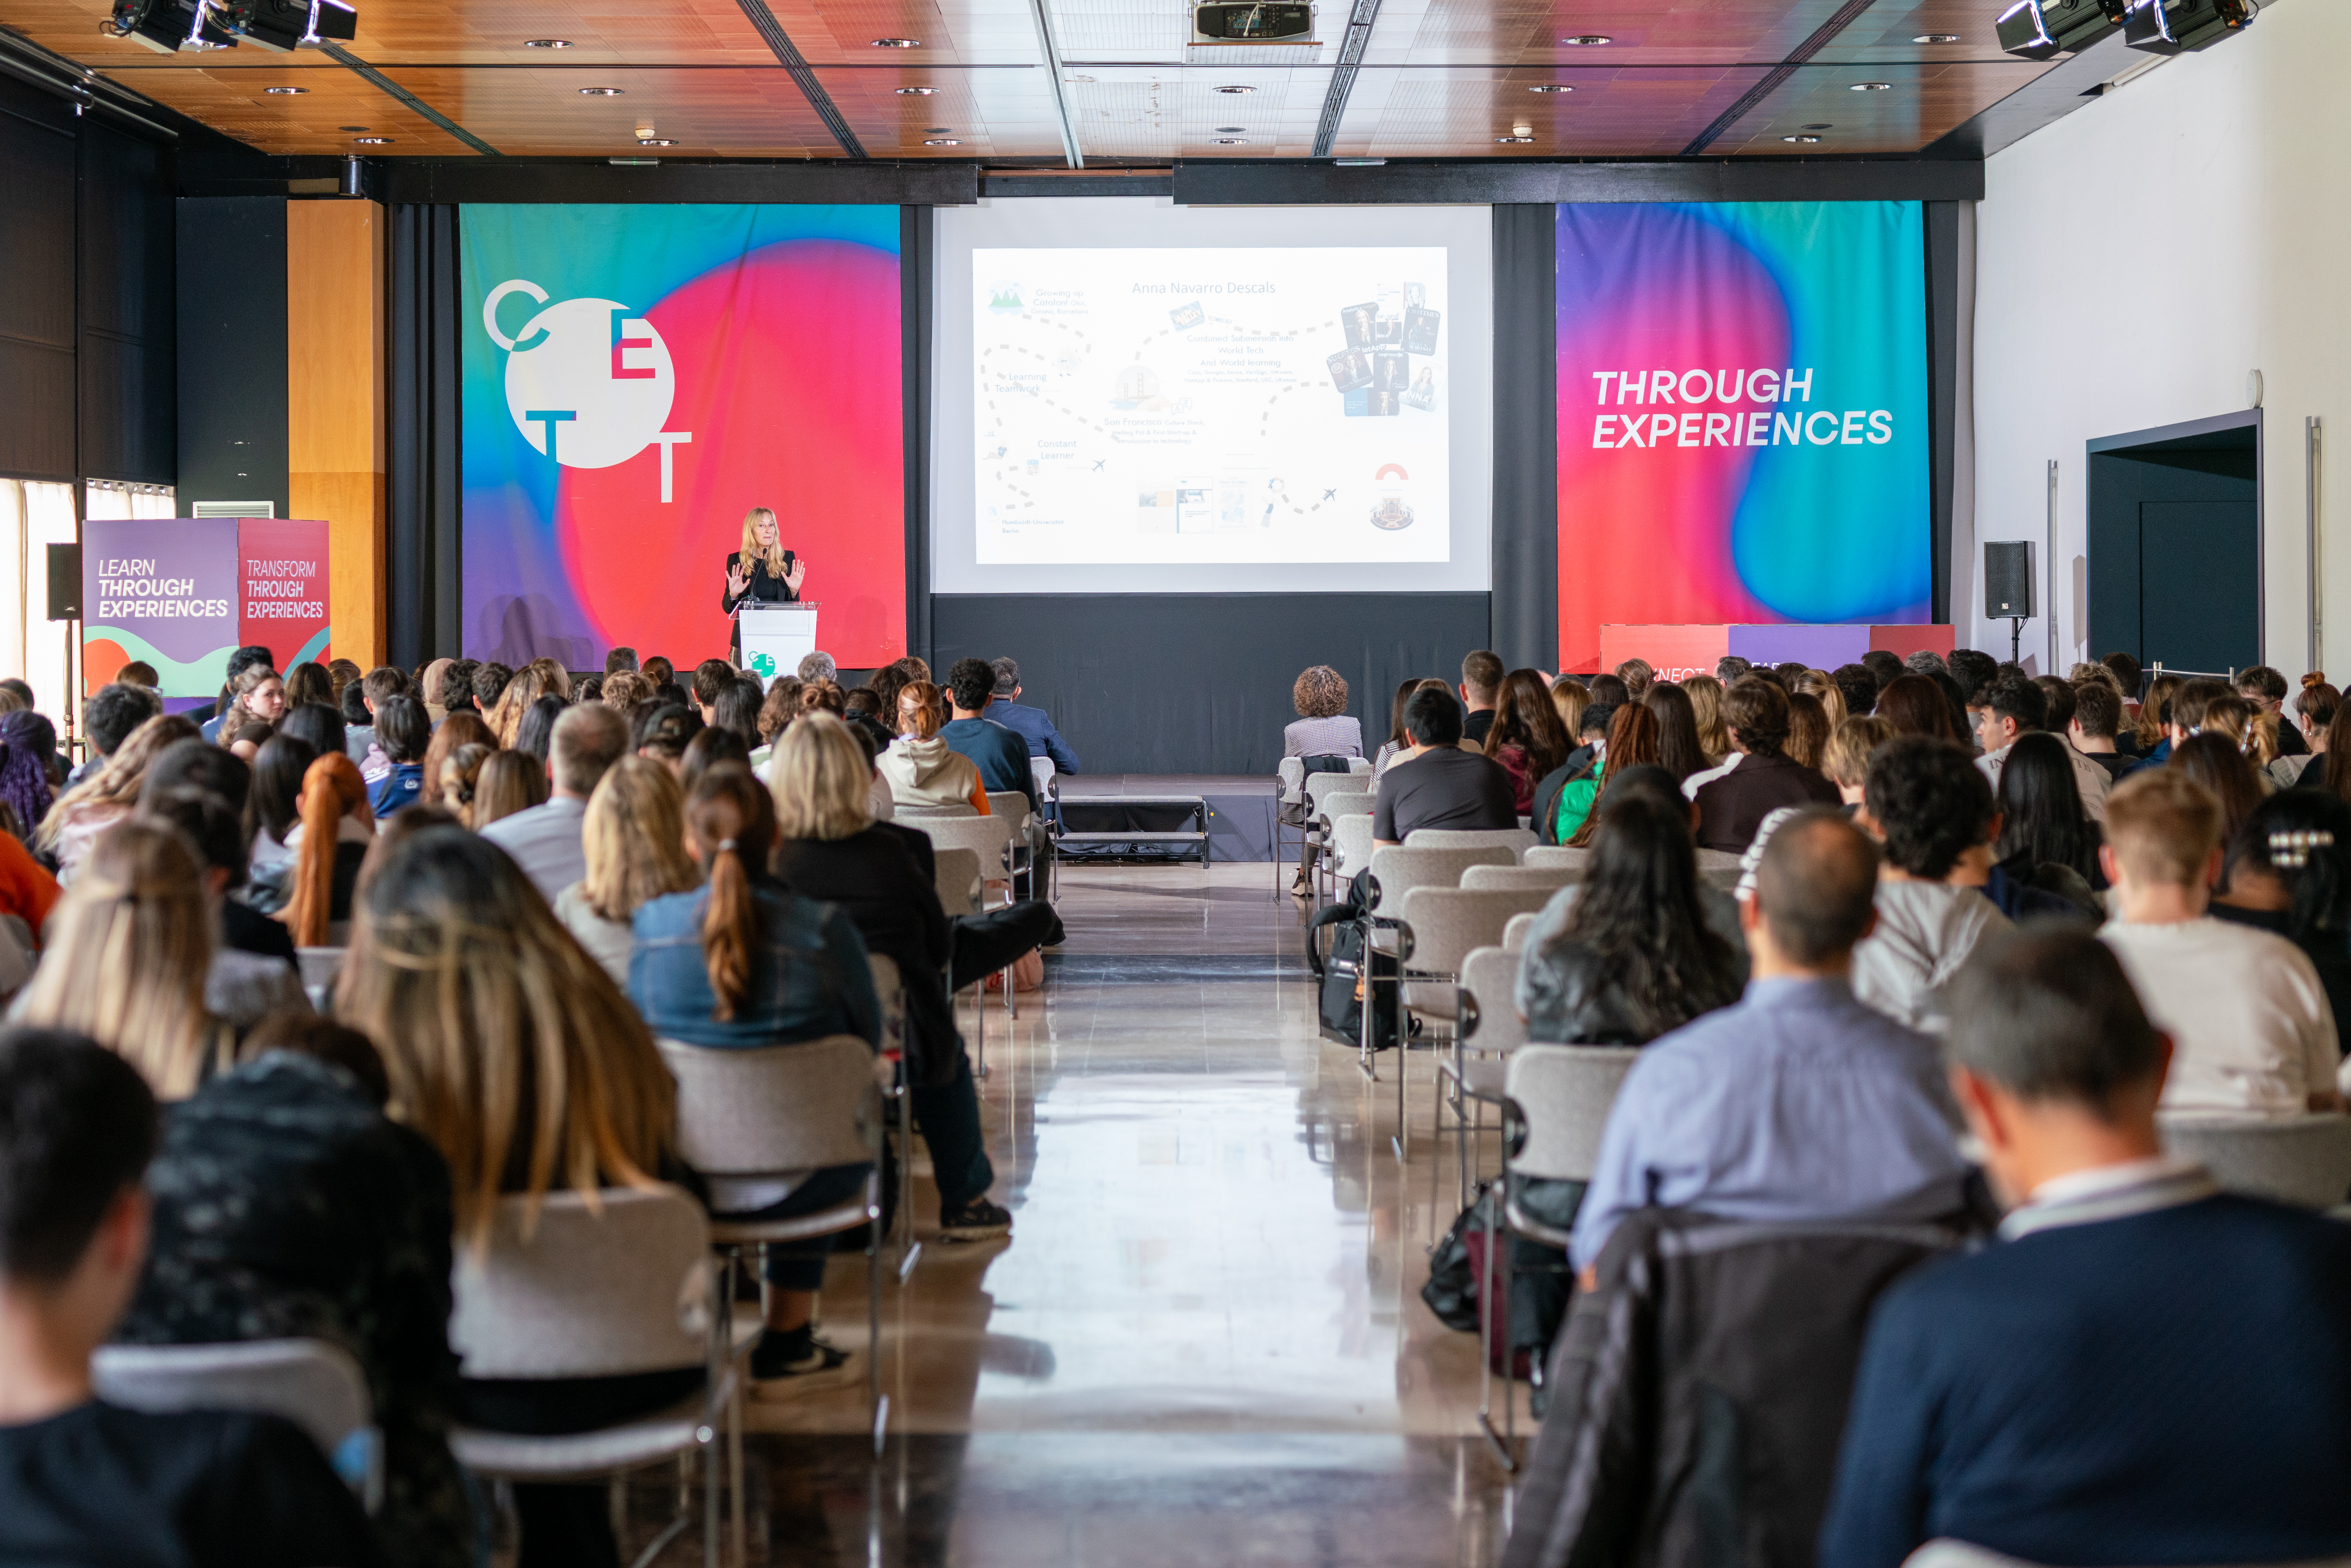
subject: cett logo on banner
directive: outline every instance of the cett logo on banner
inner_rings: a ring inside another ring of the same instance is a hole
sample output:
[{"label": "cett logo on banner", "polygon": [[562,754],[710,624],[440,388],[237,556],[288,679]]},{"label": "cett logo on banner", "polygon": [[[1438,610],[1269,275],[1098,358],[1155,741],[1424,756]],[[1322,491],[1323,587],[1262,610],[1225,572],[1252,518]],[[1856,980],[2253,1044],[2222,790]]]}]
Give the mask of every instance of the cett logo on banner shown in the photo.
[{"label": "cett logo on banner", "polygon": [[[1885,445],[1894,439],[1893,413],[1886,409],[1783,413],[1769,409],[1734,413],[1694,412],[1596,415],[1593,448],[1799,445]],[[1598,386],[1597,403],[1669,405],[1811,402],[1814,371],[1591,371]]]},{"label": "cett logo on banner", "polygon": [[[576,298],[548,306],[548,291],[525,279],[510,279],[489,290],[482,307],[482,322],[489,338],[507,352],[505,396],[515,424],[533,448],[567,468],[599,469],[623,464],[654,443],[660,444],[660,501],[673,501],[673,448],[692,440],[691,433],[665,431],[675,394],[675,375],[668,347],[656,328],[622,303],[600,298]],[[500,303],[517,293],[545,308],[529,317],[513,338],[502,331],[498,320]]]}]

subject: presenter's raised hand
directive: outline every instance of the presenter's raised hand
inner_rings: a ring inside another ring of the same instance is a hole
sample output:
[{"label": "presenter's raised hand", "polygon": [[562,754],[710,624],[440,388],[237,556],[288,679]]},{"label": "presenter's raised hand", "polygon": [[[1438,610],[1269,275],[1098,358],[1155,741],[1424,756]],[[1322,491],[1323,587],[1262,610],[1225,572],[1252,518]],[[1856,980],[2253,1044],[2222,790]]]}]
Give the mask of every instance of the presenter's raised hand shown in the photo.
[{"label": "presenter's raised hand", "polygon": [[739,598],[747,592],[750,585],[749,569],[746,566],[738,564],[730,568],[727,574],[727,591],[730,597]]},{"label": "presenter's raised hand", "polygon": [[790,591],[797,597],[805,576],[805,561],[796,557],[785,576],[784,580]]}]

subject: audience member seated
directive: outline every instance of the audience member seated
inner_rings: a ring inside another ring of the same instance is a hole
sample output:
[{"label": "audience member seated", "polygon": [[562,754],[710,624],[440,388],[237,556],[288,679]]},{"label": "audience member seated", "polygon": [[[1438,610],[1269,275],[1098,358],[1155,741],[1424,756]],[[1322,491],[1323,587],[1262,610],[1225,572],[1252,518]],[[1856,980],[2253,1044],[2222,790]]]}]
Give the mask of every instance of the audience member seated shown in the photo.
[{"label": "audience member seated", "polygon": [[1562,915],[1552,929],[1548,905],[1522,956],[1515,996],[1531,1040],[1546,1043],[1640,1045],[1739,998],[1742,968],[1740,955],[1708,920],[1689,833],[1687,806],[1672,784],[1663,791],[1611,788],[1582,884],[1553,897]]},{"label": "audience member seated", "polygon": [[996,671],[983,660],[968,658],[957,661],[949,670],[948,690],[955,717],[938,730],[938,737],[975,764],[987,790],[1021,793],[1034,814],[1038,807],[1035,780],[1029,765],[1029,747],[1020,736],[984,716],[993,701]]},{"label": "audience member seated", "polygon": [[[1422,677],[1410,677],[1399,684],[1392,704],[1389,737],[1381,746],[1374,758],[1374,776],[1384,773],[1391,760],[1412,744],[1405,726],[1405,712],[1411,696],[1424,683]],[[1559,710],[1554,700],[1554,712]]]},{"label": "audience member seated", "polygon": [[1491,723],[1480,745],[1482,753],[1500,765],[1510,779],[1517,815],[1531,813],[1535,786],[1562,764],[1574,741],[1560,725],[1544,676],[1531,668],[1510,672],[1503,681]]},{"label": "audience member seated", "polygon": [[[249,853],[239,816],[222,798],[191,785],[158,789],[152,785],[142,792],[138,816],[177,828],[203,862],[204,905],[224,937],[212,950],[204,991],[205,1009],[242,1032],[279,1009],[310,1010],[290,934],[285,925],[250,910],[229,895],[246,878]],[[225,936],[233,919],[242,926],[275,927],[275,939],[267,952],[256,952],[229,943]],[[186,744],[218,753],[200,741]]]},{"label": "audience member seated", "polygon": [[1782,753],[1790,730],[1788,696],[1776,684],[1750,675],[1732,685],[1725,695],[1724,715],[1729,737],[1742,758],[1734,769],[1701,786],[1691,796],[1699,810],[1698,847],[1736,853],[1746,851],[1763,818],[1778,807],[1839,803],[1835,787],[1815,770],[1798,765]]},{"label": "audience member seated", "polygon": [[0,1001],[11,997],[28,980],[44,939],[46,922],[63,894],[55,879],[12,833],[0,832]]},{"label": "audience member seated", "polygon": [[1800,811],[1772,836],[1741,915],[1753,964],[1744,998],[1656,1040],[1636,1060],[1609,1113],[1593,1180],[1577,1215],[1571,1257],[1591,1286],[1591,1266],[1623,1218],[1644,1206],[1697,1208],[1725,1218],[1785,1222],[1865,1216],[1903,1220],[1945,1217],[1961,1208],[1967,1166],[1954,1145],[1954,1117],[1935,1042],[1859,1002],[1849,987],[1854,946],[1871,930],[1878,857],[1865,835],[1832,811]]},{"label": "audience member seated", "polygon": [[20,708],[0,716],[0,831],[23,841],[31,838],[55,803],[57,744],[54,726],[35,709]]},{"label": "audience member seated", "polygon": [[265,914],[283,905],[284,882],[295,855],[285,841],[298,822],[302,781],[317,754],[313,747],[295,737],[279,736],[263,747],[248,768],[251,779],[246,814],[251,841],[251,880],[245,901]]},{"label": "audience member seated", "polygon": [[2115,919],[2098,934],[2117,954],[2148,1014],[2172,1042],[2174,1055],[2163,1098],[2165,1110],[2280,1116],[2336,1108],[2337,1030],[2321,979],[2306,956],[2284,936],[2210,916],[2207,902],[2221,864],[2220,806],[2211,794],[2179,768],[2159,767],[2134,774],[2118,785],[2110,804],[2101,864],[2115,887]]},{"label": "audience member seated", "polygon": [[[636,910],[629,994],[656,1035],[700,1047],[747,1050],[853,1034],[879,1051],[883,1025],[864,944],[844,911],[794,894],[768,871],[776,841],[776,809],[768,790],[742,765],[721,765],[705,775],[687,801],[685,847],[705,871],[705,887],[654,898]],[[767,1327],[750,1360],[755,1394],[769,1396],[828,1382],[844,1371],[849,1354],[815,1338],[813,1318],[831,1238],[766,1247]],[[872,1166],[862,1163],[758,1180],[711,1180],[709,1200],[714,1213],[779,1219],[838,1206],[862,1191]]]},{"label": "audience member seated", "polygon": [[2000,831],[1993,852],[1996,860],[1985,893],[2013,920],[2036,913],[2064,914],[2064,910],[2022,896],[2026,889],[2063,900],[2095,923],[2104,919],[2105,911],[2095,896],[2108,886],[2096,853],[2104,834],[2083,810],[2072,761],[2054,734],[2028,734],[2014,741],[2001,770],[1995,799]]},{"label": "audience member seated", "polygon": [[762,699],[756,719],[757,742],[751,753],[751,763],[756,772],[764,769],[771,757],[773,742],[800,713],[799,695],[803,685],[795,675],[779,675],[770,684]]},{"label": "audience member seated", "polygon": [[191,1568],[299,1563],[371,1568],[388,1562],[355,1498],[302,1429],[275,1416],[213,1410],[148,1416],[96,1398],[89,1364],[139,1286],[150,1233],[150,1199],[141,1182],[157,1142],[157,1106],[139,1077],[103,1050],[64,1031],[18,1030],[0,1038],[0,1560],[23,1564],[187,1564]]},{"label": "audience member seated", "polygon": [[942,1236],[950,1240],[977,1240],[1008,1233],[1010,1215],[987,1198],[995,1174],[986,1152],[971,1069],[956,1022],[950,993],[1062,935],[1050,905],[1033,901],[954,922],[946,917],[936,893],[935,866],[914,852],[920,831],[871,821],[864,809],[872,767],[865,747],[843,725],[827,716],[810,716],[788,729],[778,747],[772,780],[779,832],[776,871],[796,893],[836,906],[854,923],[868,950],[892,958],[900,972],[906,1006],[905,1078],[915,1123],[929,1147],[940,1201]]},{"label": "audience member seated", "polygon": [[[347,724],[333,708],[315,704],[290,707],[275,733],[308,742],[318,755],[351,749]],[[372,726],[368,730],[365,749],[374,748]],[[381,750],[372,752],[381,761]]]},{"label": "audience member seated", "polygon": [[1905,672],[1886,684],[1878,695],[1873,714],[1887,721],[1895,735],[1916,735],[1961,743],[1966,737],[1963,727],[1954,722],[1949,704],[1940,688],[1928,679]]},{"label": "audience member seated", "polygon": [[1654,712],[1642,703],[1628,701],[1609,710],[1600,704],[1586,712],[1587,720],[1595,713],[1607,712],[1608,729],[1593,769],[1585,778],[1570,781],[1562,788],[1555,816],[1549,825],[1553,841],[1575,847],[1588,846],[1596,827],[1592,810],[1608,775],[1636,768],[1659,768],[1658,728]]},{"label": "audience member seated", "polygon": [[698,733],[688,745],[677,778],[682,790],[689,798],[702,775],[718,764],[730,762],[749,768],[750,752],[738,735],[729,729],[708,726]]},{"label": "audience member seated", "polygon": [[553,900],[553,913],[620,986],[627,986],[634,911],[654,897],[698,888],[702,873],[684,848],[684,794],[676,779],[662,765],[642,758],[622,757],[608,768],[590,797],[582,821],[583,874]]},{"label": "audience member seated", "polygon": [[656,698],[639,706],[632,721],[635,754],[659,760],[676,773],[682,772],[685,748],[703,727],[697,716],[683,704],[661,701]]},{"label": "audience member seated", "polygon": [[1598,792],[1610,729],[1622,706],[1592,701],[1580,706],[1575,731],[1576,746],[1561,766],[1538,781],[1531,797],[1530,821],[1541,844],[1563,843],[1560,831],[1563,821],[1570,837],[1582,826]]},{"label": "audience member seated", "polygon": [[562,699],[550,694],[538,698],[524,711],[517,729],[513,749],[532,758],[543,771],[549,762],[553,726],[569,706]]},{"label": "audience member seated", "polygon": [[389,1084],[380,1057],[363,1035],[320,1018],[287,1013],[266,1021],[245,1044],[244,1061],[172,1110],[146,1183],[153,1203],[152,1238],[144,1276],[115,1337],[129,1343],[190,1344],[297,1337],[326,1339],[352,1353],[367,1375],[374,1423],[382,1435],[385,1490],[373,1528],[394,1563],[464,1568],[474,1562],[474,1511],[445,1437],[456,1398],[456,1362],[447,1343],[453,1223],[447,1168],[436,1149],[417,1133],[385,1118]]},{"label": "audience member seated", "polygon": [[1949,1024],[1946,988],[1986,935],[2009,929],[2011,922],[1987,894],[1999,822],[1990,785],[1961,747],[1924,737],[1898,737],[1879,748],[1869,762],[1864,808],[1882,846],[1873,928],[1853,950],[1852,986],[1855,997],[1914,1030],[1939,1034]]},{"label": "audience member seated", "polygon": [[566,710],[554,727],[546,769],[553,793],[546,801],[475,826],[486,839],[509,852],[543,895],[552,900],[581,878],[587,870],[582,838],[587,804],[606,771],[627,753],[628,728],[612,708],[585,702]]},{"label": "audience member seated", "polygon": [[1873,715],[1845,719],[1833,734],[1823,752],[1823,773],[1836,788],[1843,806],[1848,815],[1864,803],[1869,760],[1877,749],[1894,737],[1893,727],[1886,719]]},{"label": "audience member seated", "polygon": [[546,762],[516,749],[497,749],[482,758],[474,782],[474,793],[466,820],[475,831],[486,831],[491,825],[527,813],[549,803],[550,787]]},{"label": "audience member seated", "polygon": [[[2020,676],[2004,676],[1972,694],[1969,710],[1983,753],[1975,763],[1996,788],[2010,747],[2023,734],[2052,730],[2049,695],[2036,681]],[[2103,821],[2113,776],[2104,766],[2068,747],[2067,751],[2085,812],[2093,821]]]},{"label": "audience member seated", "polygon": [[[1709,768],[1719,767],[1728,758],[1737,755],[1730,746],[1722,716],[1722,703],[1728,688],[1711,674],[1698,674],[1678,683],[1690,700],[1697,727],[1699,747]],[[1687,778],[1684,791],[1688,793]]]},{"label": "audience member seated", "polygon": [[119,824],[99,839],[78,880],[57,906],[39,967],[6,1014],[10,1022],[74,1030],[120,1054],[138,1069],[159,1097],[178,1101],[234,1061],[234,1030],[208,1011],[204,1000],[214,941],[199,863],[187,840],[171,824],[136,818]]},{"label": "audience member seated", "polygon": [[[2343,702],[2341,692],[2315,673],[2304,676],[2304,687],[2295,699],[2296,715],[2292,727],[2304,742],[2299,753],[2289,753],[2281,747],[2281,755],[2269,764],[2267,771],[2279,789],[2287,789],[2304,781],[2304,775],[2324,756],[2334,720]],[[2316,784],[2324,774],[2311,773],[2308,781]]]},{"label": "audience member seated", "polygon": [[438,777],[439,802],[444,809],[456,817],[463,825],[476,830],[491,819],[475,820],[475,807],[483,768],[496,750],[494,741],[461,745],[445,753]]},{"label": "audience member seated", "polygon": [[1498,654],[1487,650],[1478,650],[1464,657],[1458,695],[1465,707],[1462,738],[1474,747],[1482,748],[1494,715],[1506,666]]},{"label": "audience member seated", "polygon": [[1030,757],[1050,758],[1058,774],[1075,775],[1081,771],[1078,758],[1043,709],[1019,701],[1023,694],[1019,664],[1011,657],[1001,657],[990,662],[995,674],[994,700],[987,716],[1023,738]]},{"label": "audience member seated", "polygon": [[1848,718],[1870,715],[1875,709],[1880,685],[1878,678],[1865,664],[1853,663],[1840,666],[1830,674],[1830,679],[1836,685],[1843,699]]},{"label": "audience member seated", "polygon": [[737,677],[737,668],[725,659],[710,658],[697,664],[690,680],[690,689],[695,706],[705,727],[716,724],[716,706],[719,695]]},{"label": "audience member seated", "polygon": [[39,825],[29,847],[54,864],[59,884],[70,888],[96,838],[131,813],[149,766],[159,754],[177,741],[198,735],[198,727],[183,716],[165,715],[147,720],[131,732],[95,776],[58,795]]},{"label": "audience member seated", "polygon": [[[102,686],[83,704],[83,729],[90,747],[89,756],[68,774],[66,783],[69,789],[94,776],[135,728],[164,711],[161,697],[151,688],[117,683]],[[39,815],[22,820],[26,831],[38,824]]]},{"label": "audience member seated", "polygon": [[[448,1166],[456,1248],[486,1246],[501,1196],[538,1199],[558,1185],[591,1197],[602,1188],[655,1186],[674,1139],[674,1085],[644,1023],[601,967],[565,933],[510,857],[465,830],[436,826],[404,837],[371,876],[338,985],[337,1016],[378,1043],[391,1085],[392,1114],[432,1143]],[[669,1407],[704,1385],[700,1364],[602,1378],[460,1382],[457,1417],[494,1430],[549,1435],[593,1429]],[[603,1486],[517,1486],[521,1563],[532,1568],[612,1568],[619,1562]]]},{"label": "audience member seated", "polygon": [[444,801],[443,778],[448,758],[462,746],[475,745],[495,748],[495,739],[478,716],[469,711],[454,710],[436,726],[423,757],[424,794],[436,804]]},{"label": "audience member seated", "polygon": [[1410,832],[1422,828],[1505,830],[1520,825],[1510,778],[1499,765],[1478,753],[1461,749],[1463,715],[1450,693],[1423,688],[1407,705],[1406,727],[1413,744],[1384,776],[1374,804],[1374,838],[1376,844],[1398,845]]},{"label": "audience member seated", "polygon": [[1699,739],[1695,708],[1688,692],[1674,682],[1654,681],[1641,701],[1656,717],[1658,729],[1658,765],[1673,775],[1677,784],[1711,766]]},{"label": "audience member seated", "polygon": [[1328,665],[1317,665],[1301,672],[1293,685],[1293,706],[1301,716],[1284,728],[1284,758],[1327,756],[1352,758],[1363,756],[1360,721],[1346,712],[1349,694],[1346,681]]},{"label": "audience member seated", "polygon": [[250,725],[274,726],[282,718],[287,707],[283,678],[266,664],[248,667],[234,683],[232,699],[213,736],[218,744],[228,745]]},{"label": "audience member seated", "polygon": [[1995,1188],[2013,1205],[1995,1246],[1932,1261],[1894,1284],[1877,1302],[1861,1359],[1818,1558],[1821,1568],[1894,1568],[1927,1542],[1942,1539],[2035,1563],[2279,1563],[2337,1559],[2351,1550],[2351,1511],[2341,1497],[2339,1459],[2351,1450],[2351,1331],[2341,1307],[2351,1286],[2351,1230],[2334,1220],[2252,1197],[2223,1195],[2200,1166],[2165,1155],[2156,1120],[2171,1051],[2114,960],[2087,935],[2049,930],[2003,939],[1962,982],[1949,1049],[1957,1094]]},{"label": "audience member seated", "polygon": [[764,743],[759,731],[758,721],[766,693],[756,678],[739,676],[722,689],[714,708],[713,727],[729,731],[743,740],[747,753]]},{"label": "audience member seated", "polygon": [[371,808],[379,821],[392,816],[420,799],[425,790],[423,759],[431,740],[431,729],[422,704],[405,695],[388,698],[376,712],[375,742],[391,766],[371,791]]},{"label": "audience member seated", "polygon": [[2105,771],[2111,779],[2118,779],[2137,759],[2117,750],[2117,737],[2122,727],[2122,702],[2115,688],[2105,680],[2084,680],[2074,690],[2074,710],[2067,727],[2066,737],[2073,749]]},{"label": "audience member seated", "polygon": [[286,678],[285,701],[288,708],[311,704],[331,706],[337,701],[333,680],[326,667],[315,661],[303,661],[288,672]]},{"label": "audience member seated", "polygon": [[944,719],[939,688],[926,681],[911,681],[900,688],[897,697],[898,735],[878,759],[883,777],[888,781],[895,807],[901,811],[943,816],[988,815],[987,787],[977,766],[939,737]]},{"label": "audience member seated", "polygon": [[2295,756],[2306,753],[2306,740],[2283,710],[2288,689],[2283,674],[2273,667],[2259,664],[2237,671],[2234,682],[2236,693],[2259,714],[2267,716],[2273,723],[2275,747],[2279,756]]},{"label": "audience member seated", "polygon": [[[2213,796],[2221,807],[2220,838],[2223,844],[2231,839],[2265,797],[2264,777],[2243,754],[2240,741],[2210,724],[2215,714],[2208,708],[2206,727],[2175,743],[2166,765],[2194,779]],[[2230,706],[2242,707],[2233,697],[2229,699]]]},{"label": "audience member seated", "polygon": [[2208,911],[2216,919],[2269,932],[2293,942],[2311,961],[2325,988],[2341,1050],[2351,1051],[2351,809],[2340,798],[2317,789],[2291,789],[2265,800],[2227,841],[2220,883]]},{"label": "audience member seated", "polygon": [[201,733],[204,739],[225,745],[234,731],[223,734],[235,697],[244,686],[246,674],[255,668],[274,669],[275,658],[271,650],[262,645],[246,645],[233,651],[225,664],[225,684],[212,712],[202,723]]},{"label": "audience member seated", "polygon": [[833,656],[821,651],[817,651],[802,657],[794,673],[799,680],[804,683],[819,680],[837,680],[839,674],[837,663]]},{"label": "audience member seated", "polygon": [[304,775],[299,820],[290,831],[287,846],[295,852],[283,883],[284,902],[275,912],[288,925],[298,946],[341,946],[350,916],[352,890],[360,864],[375,837],[375,825],[359,768],[343,754],[329,753],[313,761]]}]

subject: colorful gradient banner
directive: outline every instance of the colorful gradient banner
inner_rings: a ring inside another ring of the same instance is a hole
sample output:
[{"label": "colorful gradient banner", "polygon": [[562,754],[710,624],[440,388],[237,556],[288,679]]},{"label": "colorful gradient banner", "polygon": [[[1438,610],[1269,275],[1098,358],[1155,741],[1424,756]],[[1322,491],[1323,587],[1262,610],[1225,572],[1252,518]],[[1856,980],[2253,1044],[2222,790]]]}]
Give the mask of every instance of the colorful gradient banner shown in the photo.
[{"label": "colorful gradient banner", "polygon": [[1925,622],[1931,613],[1931,523],[1922,207],[1907,202],[1817,204],[1571,204],[1557,209],[1560,665],[1566,670],[1597,669],[1603,623]]},{"label": "colorful gradient banner", "polygon": [[514,664],[546,654],[574,669],[596,669],[614,643],[668,656],[682,668],[727,650],[723,570],[751,507],[771,507],[807,570],[802,595],[821,604],[819,643],[845,668],[872,668],[906,652],[898,209],[893,205],[466,205],[460,211],[463,306],[463,652]]}]

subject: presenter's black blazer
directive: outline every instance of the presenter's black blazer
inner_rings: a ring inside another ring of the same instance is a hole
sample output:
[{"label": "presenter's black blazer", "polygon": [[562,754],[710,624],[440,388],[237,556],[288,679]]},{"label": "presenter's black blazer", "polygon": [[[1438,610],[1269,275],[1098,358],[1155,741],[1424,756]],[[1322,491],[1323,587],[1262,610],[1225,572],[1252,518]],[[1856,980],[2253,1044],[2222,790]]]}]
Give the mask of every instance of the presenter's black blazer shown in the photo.
[{"label": "presenter's black blazer", "polygon": [[[727,591],[722,580],[722,613],[731,616],[738,604],[746,600],[768,602],[793,602],[799,597],[783,579],[771,573],[763,559],[755,558],[748,590],[740,597]],[[739,663],[740,652],[739,625],[730,627],[730,657]],[[739,550],[726,557],[726,571],[729,578],[734,573],[742,556]]]}]

